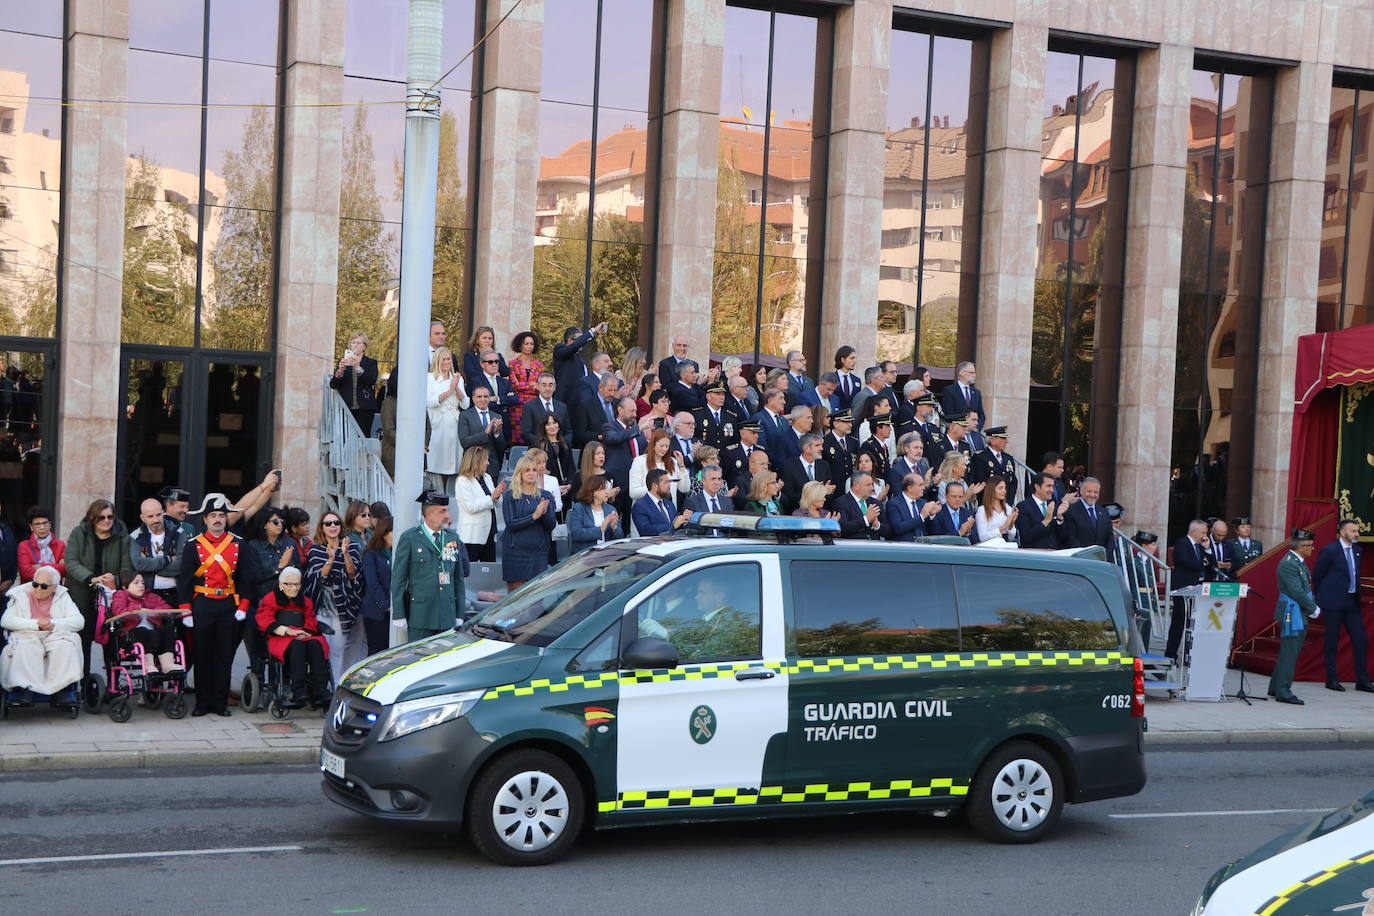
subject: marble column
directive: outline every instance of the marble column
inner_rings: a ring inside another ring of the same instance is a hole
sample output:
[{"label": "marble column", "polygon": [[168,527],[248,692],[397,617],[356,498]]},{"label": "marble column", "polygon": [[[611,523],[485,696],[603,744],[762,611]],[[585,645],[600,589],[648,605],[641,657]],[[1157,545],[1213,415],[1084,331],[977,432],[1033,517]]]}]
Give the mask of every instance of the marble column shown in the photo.
[{"label": "marble column", "polygon": [[853,6],[836,10],[826,223],[824,289],[818,373],[831,369],[831,358],[840,345],[856,347],[860,369],[875,363],[877,330],[887,108],[887,90],[893,7],[892,0],[857,0]]},{"label": "marble column", "polygon": [[1042,116],[1048,30],[1043,20],[1029,14],[1044,8],[1023,4],[1027,18],[991,36],[976,356],[978,378],[990,424],[1011,426],[1010,452],[1024,456],[1030,373]]},{"label": "marble column", "polygon": [[[539,168],[539,100],[541,80],[544,0],[524,0],[485,42],[480,148],[479,210],[475,232],[475,277],[474,310],[475,324],[495,327],[497,341],[508,340],[513,332],[529,327],[532,293],[536,194]],[[518,0],[488,0],[484,31],[490,31]],[[592,53],[586,47],[576,53]]]},{"label": "marble column", "polygon": [[1139,53],[1137,60],[1123,305],[1119,398],[1116,487],[1110,496],[1126,507],[1126,528],[1156,532],[1162,539],[1167,531],[1179,289],[1190,104],[1189,78],[1194,49],[1180,45],[1165,45]]},{"label": "marble column", "polygon": [[[45,442],[45,449],[60,449],[61,459],[57,464],[57,530],[64,534],[80,520],[92,499],[113,497],[117,473],[116,448],[120,402],[119,354],[121,323],[127,112],[121,105],[75,106],[70,107],[66,124],[67,164],[62,180],[62,226],[65,262],[62,275],[58,386],[59,412],[57,436]],[[70,0],[65,36],[67,51],[67,94],[71,99],[127,100],[128,0]]]},{"label": "marble column", "polygon": [[725,0],[668,0],[668,33],[664,64],[665,87],[659,193],[655,331],[650,352],[656,359],[671,353],[670,340],[680,334],[688,339],[688,353],[703,361],[710,352],[711,301],[719,138],[719,116],[725,20]]},{"label": "marble column", "polygon": [[1284,534],[1298,336],[1315,332],[1318,267],[1316,252],[1320,249],[1329,115],[1333,69],[1330,63],[1303,62],[1299,66],[1281,69],[1276,78],[1259,351],[1251,514],[1259,537],[1268,545],[1277,544]]},{"label": "marble column", "polygon": [[298,0],[292,4],[288,23],[283,136],[280,234],[278,244],[280,262],[276,332],[274,465],[285,470],[281,503],[304,506],[313,514],[320,502],[319,449],[323,379],[331,367],[334,349],[343,107],[343,64],[345,40],[345,5],[331,0]]}]

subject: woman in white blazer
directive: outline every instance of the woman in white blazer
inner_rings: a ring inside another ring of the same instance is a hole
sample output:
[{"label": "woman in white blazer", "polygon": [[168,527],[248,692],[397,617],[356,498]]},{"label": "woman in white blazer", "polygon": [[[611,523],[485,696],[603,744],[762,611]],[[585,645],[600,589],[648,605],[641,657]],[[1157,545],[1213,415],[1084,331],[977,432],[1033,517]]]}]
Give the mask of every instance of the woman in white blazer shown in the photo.
[{"label": "woman in white blazer", "polygon": [[454,370],[451,352],[445,347],[438,347],[434,354],[427,379],[427,403],[430,435],[426,459],[426,470],[447,495],[454,495],[455,477],[459,472],[462,450],[458,433],[459,412],[470,405],[461,374]]},{"label": "woman in white blazer", "polygon": [[488,458],[485,446],[472,446],[465,451],[455,484],[455,500],[457,505],[456,528],[460,541],[464,544],[469,560],[476,562],[495,562],[495,510],[507,486],[505,480],[493,487],[490,477],[486,473]]},{"label": "woman in white blazer", "polygon": [[650,469],[663,468],[675,483],[675,490],[685,497],[691,490],[691,477],[680,455],[671,449],[672,441],[670,434],[664,429],[655,429],[650,434],[645,452],[634,459],[629,470],[629,492],[632,501],[640,499],[647,494],[646,477]]}]

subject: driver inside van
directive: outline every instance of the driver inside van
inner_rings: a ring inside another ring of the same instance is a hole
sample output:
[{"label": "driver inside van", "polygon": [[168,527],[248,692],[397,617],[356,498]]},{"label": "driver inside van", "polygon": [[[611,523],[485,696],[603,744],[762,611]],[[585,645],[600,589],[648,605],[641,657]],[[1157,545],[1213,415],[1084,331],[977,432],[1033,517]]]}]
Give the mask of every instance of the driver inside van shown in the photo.
[{"label": "driver inside van", "polygon": [[704,572],[676,581],[641,608],[638,629],[640,636],[669,640],[678,650],[680,661],[688,662],[701,660],[757,656],[760,652],[760,613],[757,607],[744,611],[728,602],[726,584],[714,575]]}]

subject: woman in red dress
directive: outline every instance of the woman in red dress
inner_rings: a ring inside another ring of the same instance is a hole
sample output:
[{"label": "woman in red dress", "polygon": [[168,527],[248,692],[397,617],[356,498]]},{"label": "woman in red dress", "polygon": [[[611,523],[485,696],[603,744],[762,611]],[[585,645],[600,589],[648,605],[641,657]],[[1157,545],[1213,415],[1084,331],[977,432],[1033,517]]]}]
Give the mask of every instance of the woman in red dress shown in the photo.
[{"label": "woman in red dress", "polygon": [[266,636],[269,653],[284,664],[284,673],[293,693],[288,707],[297,708],[310,704],[321,709],[329,703],[329,680],[328,647],[318,623],[312,601],[302,595],[302,575],[299,569],[289,566],[280,571],[277,588],[260,599],[255,622]]},{"label": "woman in red dress", "polygon": [[524,405],[536,399],[538,378],[544,370],[543,363],[534,358],[540,346],[537,336],[531,331],[522,331],[513,338],[511,348],[515,355],[509,362],[511,384],[519,400],[519,404],[511,408],[508,426],[514,442],[530,446],[536,444],[522,442],[521,417]]}]

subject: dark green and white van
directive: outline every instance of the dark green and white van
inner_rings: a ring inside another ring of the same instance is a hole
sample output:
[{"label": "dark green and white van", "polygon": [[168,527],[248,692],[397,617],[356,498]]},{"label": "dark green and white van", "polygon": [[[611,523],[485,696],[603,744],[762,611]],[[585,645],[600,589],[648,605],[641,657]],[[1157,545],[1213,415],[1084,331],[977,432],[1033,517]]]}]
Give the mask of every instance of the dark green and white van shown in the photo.
[{"label": "dark green and white van", "polygon": [[1054,827],[1064,803],[1131,795],[1143,788],[1143,686],[1122,586],[1111,564],[1062,552],[1000,551],[930,544],[893,544],[795,537],[797,526],[834,526],[831,521],[706,516],[701,524],[753,529],[750,537],[631,538],[584,551],[515,591],[465,627],[372,657],[345,675],[329,712],[321,752],[325,794],[343,806],[377,818],[467,829],[480,851],[505,864],[539,864],[563,855],[586,824],[599,828],[705,819],[754,818],[888,809],[965,810],[974,827],[998,842],[1032,842]]}]

